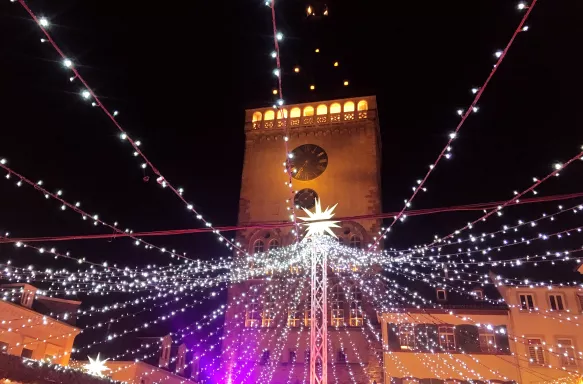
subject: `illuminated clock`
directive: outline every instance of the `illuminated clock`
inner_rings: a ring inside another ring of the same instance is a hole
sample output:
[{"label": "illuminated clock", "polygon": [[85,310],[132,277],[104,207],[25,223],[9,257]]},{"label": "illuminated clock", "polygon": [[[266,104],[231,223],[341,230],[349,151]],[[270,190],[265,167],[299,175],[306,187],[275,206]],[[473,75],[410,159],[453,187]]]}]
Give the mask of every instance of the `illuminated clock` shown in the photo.
[{"label": "illuminated clock", "polygon": [[314,190],[306,188],[298,191],[294,197],[294,205],[299,208],[311,209],[315,206],[315,202],[318,197],[317,193]]},{"label": "illuminated clock", "polygon": [[295,148],[292,152],[292,156],[290,160],[290,165],[292,169],[292,175],[296,180],[307,181],[312,180],[318,177],[326,170],[328,163],[328,154],[320,147],[313,144],[306,144]]}]

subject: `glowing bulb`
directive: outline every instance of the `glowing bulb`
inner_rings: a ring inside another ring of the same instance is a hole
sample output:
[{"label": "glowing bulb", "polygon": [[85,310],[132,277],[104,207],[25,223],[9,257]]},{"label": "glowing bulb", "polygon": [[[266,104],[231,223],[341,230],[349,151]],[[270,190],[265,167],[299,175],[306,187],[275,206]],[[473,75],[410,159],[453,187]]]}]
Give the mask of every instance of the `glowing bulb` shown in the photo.
[{"label": "glowing bulb", "polygon": [[113,116],[118,116],[119,112],[116,110],[114,111],[113,112]]},{"label": "glowing bulb", "polygon": [[277,56],[277,55],[276,51],[272,51],[271,56],[272,58],[276,58]]},{"label": "glowing bulb", "polygon": [[475,94],[477,93],[479,89],[477,88],[472,88],[471,91],[474,95]]},{"label": "glowing bulb", "polygon": [[280,76],[280,72],[279,69],[275,69],[273,72],[274,75],[278,77]]},{"label": "glowing bulb", "polygon": [[453,132],[449,134],[450,139],[454,139],[456,138],[456,134],[457,133]]},{"label": "glowing bulb", "polygon": [[297,65],[295,68],[294,66],[294,71],[295,73],[299,73],[300,71],[300,69]]},{"label": "glowing bulb", "polygon": [[146,163],[142,163],[141,166],[144,170],[147,166],[147,164]]},{"label": "glowing bulb", "polygon": [[499,50],[495,52],[495,56],[498,58],[500,58],[502,56],[503,52],[504,51]]},{"label": "glowing bulb", "polygon": [[524,10],[526,8],[526,4],[524,2],[520,2],[519,4],[518,2],[517,8],[520,10]]},{"label": "glowing bulb", "polygon": [[3,165],[7,163],[7,160],[5,158],[1,158],[3,159],[0,159],[0,164],[4,164]]},{"label": "glowing bulb", "polygon": [[462,114],[463,116],[463,110],[462,109],[458,109],[457,112],[457,114],[461,116]]},{"label": "glowing bulb", "polygon": [[316,48],[315,51],[315,53],[319,53],[320,52],[319,48]]},{"label": "glowing bulb", "polygon": [[39,24],[43,27],[47,27],[49,26],[49,22],[47,18],[45,17],[41,17],[39,20]]},{"label": "glowing bulb", "polygon": [[522,31],[528,31],[529,27],[525,25],[522,29]]},{"label": "glowing bulb", "polygon": [[91,96],[90,92],[88,90],[84,90],[81,92],[81,96],[85,99],[89,99]]},{"label": "glowing bulb", "polygon": [[120,136],[121,139],[123,140],[127,139],[127,134],[125,133],[121,133]]},{"label": "glowing bulb", "polygon": [[315,90],[315,85],[310,85],[310,90]]},{"label": "glowing bulb", "polygon": [[139,140],[135,142],[135,144],[136,146],[140,146],[141,144],[141,140],[140,142]]},{"label": "glowing bulb", "polygon": [[349,81],[345,80],[343,84],[344,86],[348,86],[349,85]]},{"label": "glowing bulb", "polygon": [[336,61],[337,62],[334,62],[333,66],[336,67],[340,66],[338,65],[340,64]]},{"label": "glowing bulb", "polygon": [[277,95],[278,94],[278,90],[277,89],[273,89],[272,91],[273,95]]},{"label": "glowing bulb", "polygon": [[281,106],[284,104],[284,100],[282,99],[278,99],[277,102],[278,105]]},{"label": "glowing bulb", "polygon": [[70,68],[71,68],[73,64],[71,60],[69,59],[64,59],[63,64],[65,67]]},{"label": "glowing bulb", "polygon": [[281,32],[277,32],[276,36],[277,40],[280,40],[280,42],[283,38],[283,34]]},{"label": "glowing bulb", "polygon": [[560,163],[556,163],[555,162],[554,167],[556,170],[559,170],[564,166]]}]

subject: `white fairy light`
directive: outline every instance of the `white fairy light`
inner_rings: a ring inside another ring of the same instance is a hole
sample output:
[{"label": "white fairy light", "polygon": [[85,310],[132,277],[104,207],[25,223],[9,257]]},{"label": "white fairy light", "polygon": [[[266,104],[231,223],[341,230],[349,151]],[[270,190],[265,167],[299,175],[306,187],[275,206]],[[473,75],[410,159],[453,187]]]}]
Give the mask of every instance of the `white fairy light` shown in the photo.
[{"label": "white fairy light", "polygon": [[45,17],[40,17],[38,21],[39,25],[45,28],[49,26],[50,24],[47,18]]}]

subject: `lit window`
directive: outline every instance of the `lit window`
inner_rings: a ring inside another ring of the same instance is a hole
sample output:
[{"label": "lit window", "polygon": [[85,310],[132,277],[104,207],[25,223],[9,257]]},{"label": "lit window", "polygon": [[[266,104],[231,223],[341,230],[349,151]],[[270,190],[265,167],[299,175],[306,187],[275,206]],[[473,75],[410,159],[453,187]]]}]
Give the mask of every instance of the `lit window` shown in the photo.
[{"label": "lit window", "polygon": [[527,343],[528,347],[529,359],[529,363],[532,365],[544,365],[545,363],[544,351],[543,347],[542,340],[537,338],[529,338]]},{"label": "lit window", "polygon": [[311,106],[306,106],[303,111],[303,116],[307,117],[309,116],[313,116],[314,114],[314,108]]},{"label": "lit window", "polygon": [[368,104],[366,100],[362,100],[358,102],[357,107],[358,111],[367,111],[368,109]]},{"label": "lit window", "polygon": [[362,293],[359,287],[355,285],[352,285],[350,291],[349,313],[350,317],[349,322],[350,326],[354,327],[363,326],[362,298]]},{"label": "lit window", "polygon": [[273,250],[279,248],[280,246],[279,241],[275,239],[274,239],[270,241],[269,246],[269,250]]},{"label": "lit window", "polygon": [[339,350],[337,354],[337,362],[340,363],[345,363],[347,362],[347,358],[346,354],[343,350]]},{"label": "lit window", "polygon": [[550,296],[549,294],[550,308],[554,311],[562,311],[565,309],[564,304],[565,303],[564,296],[561,294],[551,294]]},{"label": "lit window", "polygon": [[260,112],[254,112],[253,114],[252,121],[254,122],[261,121],[262,119],[262,113]]},{"label": "lit window", "polygon": [[331,295],[331,326],[335,327],[339,327],[344,325],[344,296],[340,285],[335,285],[332,290]]},{"label": "lit window", "polygon": [[415,339],[414,324],[400,324],[399,327],[399,336],[400,348],[403,350],[415,350]]},{"label": "lit window", "polygon": [[301,112],[300,108],[296,107],[295,107],[291,109],[290,113],[290,117],[292,118],[296,118],[301,116]]},{"label": "lit window", "polygon": [[346,101],[344,105],[344,112],[354,112],[355,108],[355,106],[354,102],[350,101]]},{"label": "lit window", "polygon": [[330,112],[331,114],[340,113],[341,111],[341,105],[338,103],[333,103],[330,107]]},{"label": "lit window", "polygon": [[260,239],[259,239],[254,242],[254,254],[264,252],[265,248],[264,242]]},{"label": "lit window", "polygon": [[533,310],[535,309],[534,298],[532,294],[520,294],[519,296],[522,310]]},{"label": "lit window", "polygon": [[264,298],[264,303],[263,310],[261,316],[262,321],[261,323],[262,327],[270,327],[274,325],[275,313],[275,303],[274,299],[271,295]]},{"label": "lit window", "polygon": [[447,299],[447,294],[446,290],[442,289],[438,289],[436,292],[437,294],[437,300],[440,301],[446,301]]},{"label": "lit window", "polygon": [[298,308],[289,308],[288,311],[288,326],[291,327],[299,327],[300,325],[300,312],[296,309]]},{"label": "lit window", "polygon": [[264,116],[264,120],[274,120],[275,114],[273,110],[269,110],[265,112]]},{"label": "lit window", "polygon": [[481,352],[488,353],[497,353],[497,348],[495,335],[493,331],[482,327],[479,327],[479,343]]},{"label": "lit window", "polygon": [[352,248],[356,248],[360,249],[361,247],[361,239],[359,236],[355,235],[353,235],[350,239],[350,247]]},{"label": "lit window", "polygon": [[317,115],[326,115],[328,113],[328,109],[326,105],[322,104],[317,107]]},{"label": "lit window", "polygon": [[277,114],[277,119],[282,119],[282,115],[284,119],[288,117],[288,113],[287,109],[278,109]]},{"label": "lit window", "polygon": [[482,300],[484,299],[484,295],[483,290],[479,289],[475,289],[472,291],[472,295],[473,295],[475,300]]},{"label": "lit window", "polygon": [[557,345],[558,349],[557,352],[559,356],[560,362],[562,367],[568,367],[577,366],[577,360],[574,346],[572,340],[568,339],[557,339]]},{"label": "lit window", "polygon": [[454,326],[447,325],[438,327],[439,337],[439,342],[440,346],[443,351],[455,351],[456,349]]},{"label": "lit window", "polygon": [[261,316],[261,312],[259,294],[257,287],[252,287],[247,295],[247,300],[245,308],[245,327],[258,327]]}]

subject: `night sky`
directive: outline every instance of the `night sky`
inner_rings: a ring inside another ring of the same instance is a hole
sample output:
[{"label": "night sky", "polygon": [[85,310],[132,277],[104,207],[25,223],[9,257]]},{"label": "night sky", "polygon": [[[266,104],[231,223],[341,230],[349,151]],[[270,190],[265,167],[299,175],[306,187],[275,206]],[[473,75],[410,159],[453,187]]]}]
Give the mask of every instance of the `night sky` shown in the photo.
[{"label": "night sky", "polygon": [[[143,151],[172,184],[185,188],[185,195],[214,225],[236,225],[244,141],[244,109],[272,105],[275,82],[270,10],[259,0],[195,2],[137,2],[64,0],[57,2],[31,0],[29,7],[52,20],[51,33],[109,109],[121,111],[118,120],[133,138],[141,140]],[[383,142],[382,179],[383,212],[398,210],[441,150],[459,119],[456,109],[468,107],[472,99],[471,88],[482,84],[495,62],[494,52],[506,45],[522,16],[514,1],[502,0],[389,2],[329,0],[329,17],[310,21],[305,16],[306,1],[276,0],[279,29],[286,36],[281,44],[285,103],[376,94]],[[34,180],[42,179],[49,190],[62,189],[68,202],[80,201],[88,212],[137,231],[194,228],[199,224],[172,193],[159,187],[152,172],[144,174],[128,143],[120,140],[118,131],[102,112],[80,97],[81,84],[68,82],[70,74],[49,45],[40,43],[41,33],[19,4],[5,1],[0,5],[0,79],[1,122],[0,157],[7,157],[10,167]],[[529,32],[521,33],[479,103],[480,111],[470,117],[454,143],[452,160],[443,160],[427,182],[428,192],[415,198],[414,209],[504,200],[531,185],[533,176],[541,177],[552,171],[552,164],[576,156],[583,143],[580,114],[583,59],[579,49],[583,32],[583,3],[575,0],[539,0],[528,22]],[[0,229],[20,237],[107,233],[69,210],[62,212],[58,203],[47,199],[30,187],[15,187],[15,178],[0,181]],[[56,243],[57,249],[98,262],[106,260],[123,265],[165,264],[170,260],[156,252],[138,250],[129,239]],[[443,235],[478,217],[480,212],[414,217],[396,226],[385,246],[400,248],[430,241],[435,233]],[[187,252],[187,256],[211,259],[229,254],[211,235],[204,234],[151,239],[155,244]],[[578,162],[539,188],[539,196],[582,191],[583,162]],[[503,219],[493,218],[475,231],[486,232],[521,218],[527,220],[556,211],[558,203],[507,209]],[[40,255],[5,244],[0,247],[0,258],[20,264],[44,264]],[[577,217],[547,226],[549,232],[578,225]],[[299,75],[292,72],[295,65],[302,67]]]}]

